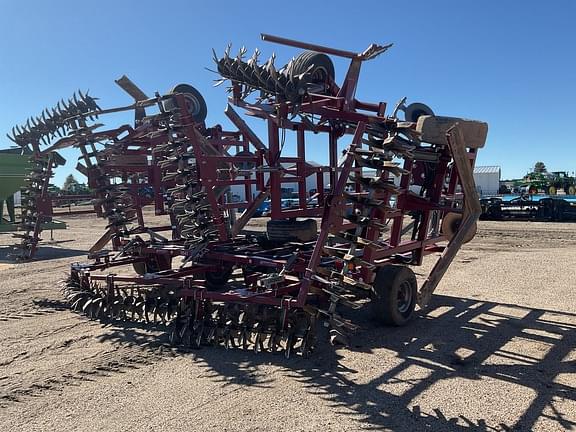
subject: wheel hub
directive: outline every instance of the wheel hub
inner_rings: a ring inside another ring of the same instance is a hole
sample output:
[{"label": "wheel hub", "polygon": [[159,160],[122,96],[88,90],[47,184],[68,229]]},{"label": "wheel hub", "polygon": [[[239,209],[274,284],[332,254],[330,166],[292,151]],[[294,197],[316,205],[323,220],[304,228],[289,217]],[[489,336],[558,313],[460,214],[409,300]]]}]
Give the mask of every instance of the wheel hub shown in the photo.
[{"label": "wheel hub", "polygon": [[403,314],[407,312],[410,308],[412,301],[412,289],[411,285],[409,281],[404,281],[400,286],[398,290],[398,300],[397,307],[399,312]]}]

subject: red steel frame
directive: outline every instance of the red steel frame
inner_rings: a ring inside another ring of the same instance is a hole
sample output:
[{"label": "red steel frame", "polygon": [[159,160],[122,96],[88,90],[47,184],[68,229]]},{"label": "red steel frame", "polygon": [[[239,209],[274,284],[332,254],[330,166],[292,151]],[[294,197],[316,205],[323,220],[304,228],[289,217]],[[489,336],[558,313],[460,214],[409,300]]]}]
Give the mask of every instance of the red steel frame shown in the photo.
[{"label": "red steel frame", "polygon": [[[356,175],[361,171],[352,153],[362,145],[362,137],[370,125],[379,124],[395,127],[397,121],[385,115],[386,103],[365,103],[354,98],[361,64],[375,55],[371,50],[359,54],[263,35],[263,39],[287,45],[350,58],[350,66],[342,87],[332,83],[337,96],[310,93],[297,109],[299,113],[323,119],[316,124],[289,119],[293,107],[289,102],[277,103],[273,112],[260,103],[248,103],[241,96],[241,84],[233,83],[232,95],[225,114],[239,130],[225,133],[218,126],[207,133],[203,125],[196,125],[187,110],[181,96],[174,96],[182,110],[182,129],[195,153],[196,164],[211,205],[215,224],[219,231],[219,241],[209,243],[203,257],[188,267],[162,271],[153,276],[141,277],[95,274],[96,271],[141,261],[154,254],[185,255],[189,253],[179,242],[178,233],[173,233],[174,241],[167,246],[149,244],[140,256],[113,260],[106,256],[98,258],[94,264],[75,267],[81,272],[83,284],[92,281],[106,282],[112,291],[116,282],[144,285],[162,284],[179,287],[179,296],[218,301],[264,304],[285,308],[304,307],[314,286],[324,247],[330,233],[355,228],[355,224],[344,221],[342,214],[354,207],[343,198],[350,174]],[[382,230],[370,226],[363,236],[368,242],[363,259],[378,267],[401,262],[408,252],[413,254],[415,264],[420,265],[425,255],[444,251],[443,260],[435,271],[440,278],[451,259],[450,255],[458,249],[477,212],[472,203],[475,192],[460,181],[462,162],[450,165],[456,146],[465,147],[463,140],[455,137],[456,145],[433,149],[438,157],[430,195],[426,198],[410,193],[411,175],[423,166],[417,161],[405,159],[395,208],[375,208],[371,215],[376,221],[391,221],[390,234],[387,240],[378,242]],[[298,246],[264,250],[247,243],[239,234],[251,215],[267,196],[271,198],[271,219],[306,217],[322,218],[317,241]],[[199,277],[211,271],[220,271],[223,266],[240,265],[258,265],[282,270],[288,264],[289,258],[274,259],[275,252],[293,254],[298,257],[288,273],[294,276],[271,288],[254,290],[208,291]],[[145,166],[118,165],[111,168],[116,172],[145,174],[148,183],[154,187],[156,214],[166,214],[161,192],[171,185],[162,183],[153,148],[165,142],[166,137],[159,135],[153,140],[143,138],[150,130],[145,128],[132,130],[117,145],[142,146],[137,150],[124,149],[123,154],[147,155],[151,162]],[[307,164],[306,133],[321,133],[328,135],[329,151],[329,166],[317,167]],[[462,232],[453,239],[454,247],[449,255],[439,243],[450,240],[438,230],[438,222],[447,212],[467,213],[469,218],[464,220]],[[267,147],[237,114],[232,105],[246,110],[251,115],[266,121],[268,128]],[[281,204],[281,188],[283,183],[297,183],[300,197],[298,209],[282,209]],[[216,194],[217,188],[243,184],[247,200],[241,203],[227,202]],[[411,211],[421,212],[423,216],[414,240],[403,240],[404,218]],[[288,157],[282,156],[280,135],[283,129],[296,132],[297,155]],[[306,177],[316,175],[319,206],[308,206],[305,197]],[[263,169],[253,176],[237,171],[234,164],[247,163],[260,167],[268,163],[269,179],[266,183]],[[224,225],[224,211],[245,209],[236,224],[229,229]],[[351,143],[343,160],[339,165],[338,140],[351,138]],[[467,171],[474,165],[476,149],[466,149],[463,154]],[[368,283],[373,282],[374,270],[367,267],[361,268],[362,279]],[[246,150],[253,149],[253,154],[245,156],[229,155],[230,147]],[[325,194],[323,172],[330,172],[330,190]],[[383,191],[377,198],[389,204],[392,193]],[[145,227],[139,201],[138,225],[144,233]],[[204,152],[206,142],[218,150],[214,155]],[[328,127],[327,121],[339,122],[340,128]],[[439,277],[429,277],[433,291]],[[126,240],[114,244],[116,250],[126,244]],[[252,198],[252,186],[256,186],[257,196]],[[353,185],[357,193],[361,191],[360,183]],[[462,196],[468,203],[461,207]],[[295,168],[286,168],[285,164],[293,164]],[[202,129],[204,137],[198,135],[197,131]],[[436,217],[436,227],[431,223]]]}]

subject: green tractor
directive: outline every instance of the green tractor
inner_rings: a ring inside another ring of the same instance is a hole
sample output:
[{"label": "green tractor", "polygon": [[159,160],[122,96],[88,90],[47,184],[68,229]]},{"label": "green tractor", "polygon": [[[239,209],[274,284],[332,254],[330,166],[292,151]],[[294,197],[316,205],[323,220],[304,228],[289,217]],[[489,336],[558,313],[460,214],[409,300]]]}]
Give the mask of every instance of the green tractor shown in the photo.
[{"label": "green tractor", "polygon": [[567,172],[563,171],[560,171],[551,173],[550,182],[547,192],[550,195],[556,195],[559,189],[563,189],[566,195],[576,195],[576,182],[574,177],[569,176]]},{"label": "green tractor", "polygon": [[560,189],[563,189],[566,195],[576,195],[576,182],[574,177],[570,177],[567,172],[561,171],[546,173],[530,172],[524,177],[522,187],[523,191],[532,194],[542,192],[548,195],[556,195]]}]

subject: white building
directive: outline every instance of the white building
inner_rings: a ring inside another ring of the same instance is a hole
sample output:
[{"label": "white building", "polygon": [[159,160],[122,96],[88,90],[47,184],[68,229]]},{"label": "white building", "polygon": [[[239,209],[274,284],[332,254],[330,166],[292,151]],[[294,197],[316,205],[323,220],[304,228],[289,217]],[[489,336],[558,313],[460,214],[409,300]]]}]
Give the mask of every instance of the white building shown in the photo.
[{"label": "white building", "polygon": [[[245,187],[242,185],[234,185],[229,188],[234,200],[245,201]],[[317,174],[312,174],[306,178],[306,190],[309,195],[311,191],[315,191],[317,186]],[[297,193],[298,191],[298,182],[293,183],[283,182],[281,187],[286,190],[291,190]],[[330,185],[330,174],[326,171],[323,175],[324,188],[328,188]],[[320,167],[321,165],[312,161],[307,161],[307,164],[316,167]],[[295,168],[294,164],[283,164],[284,168],[291,169]],[[269,173],[264,173],[264,184],[269,180]],[[252,184],[252,193],[254,197],[256,194],[256,186]],[[251,178],[255,178],[254,174]]]},{"label": "white building", "polygon": [[501,172],[501,168],[498,166],[476,166],[474,169],[473,174],[477,190],[480,195],[493,195],[498,194],[500,184]]}]

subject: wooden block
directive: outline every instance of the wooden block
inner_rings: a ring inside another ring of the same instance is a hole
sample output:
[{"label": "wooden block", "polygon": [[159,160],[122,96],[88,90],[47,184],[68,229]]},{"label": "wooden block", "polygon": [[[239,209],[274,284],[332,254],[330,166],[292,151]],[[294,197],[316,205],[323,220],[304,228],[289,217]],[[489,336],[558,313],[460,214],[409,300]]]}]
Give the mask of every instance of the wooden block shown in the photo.
[{"label": "wooden block", "polygon": [[448,145],[446,133],[454,124],[458,123],[463,134],[466,148],[482,148],[486,140],[488,129],[487,123],[478,121],[451,117],[433,116],[419,116],[417,123],[416,130],[421,133],[421,141],[439,145]]}]

